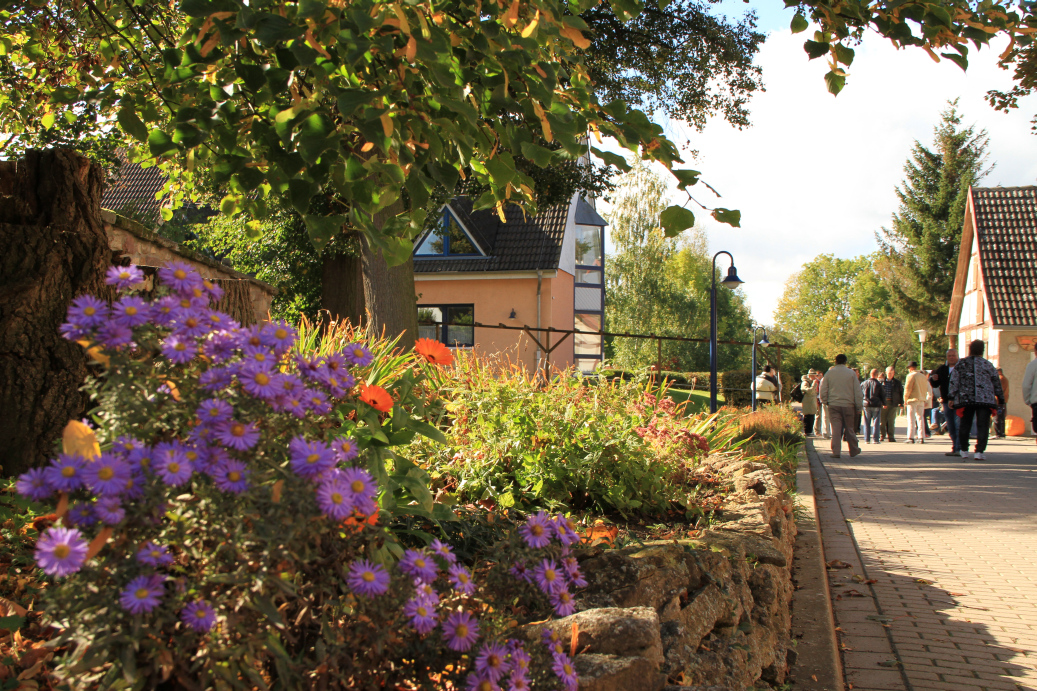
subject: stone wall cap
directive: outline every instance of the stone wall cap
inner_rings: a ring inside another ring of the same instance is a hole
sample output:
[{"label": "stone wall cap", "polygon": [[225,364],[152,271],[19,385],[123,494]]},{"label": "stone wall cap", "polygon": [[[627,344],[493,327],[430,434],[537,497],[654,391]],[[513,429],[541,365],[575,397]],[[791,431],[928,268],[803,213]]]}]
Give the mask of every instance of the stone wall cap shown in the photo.
[{"label": "stone wall cap", "polygon": [[271,295],[275,295],[279,292],[276,287],[266,282],[238,271],[205,255],[182,246],[180,244],[163,237],[150,230],[140,223],[127,218],[107,209],[101,209],[101,217],[104,222],[127,232],[142,240],[156,244],[191,261],[199,263],[229,274],[233,277],[242,280],[247,280]]}]

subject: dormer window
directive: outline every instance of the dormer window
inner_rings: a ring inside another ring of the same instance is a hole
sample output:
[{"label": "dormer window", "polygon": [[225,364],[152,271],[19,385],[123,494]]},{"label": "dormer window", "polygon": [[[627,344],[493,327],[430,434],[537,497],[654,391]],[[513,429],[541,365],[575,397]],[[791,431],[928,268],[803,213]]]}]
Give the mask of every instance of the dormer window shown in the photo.
[{"label": "dormer window", "polygon": [[415,256],[420,257],[484,256],[484,254],[448,206],[444,206],[440,223],[428,230],[416,245]]}]

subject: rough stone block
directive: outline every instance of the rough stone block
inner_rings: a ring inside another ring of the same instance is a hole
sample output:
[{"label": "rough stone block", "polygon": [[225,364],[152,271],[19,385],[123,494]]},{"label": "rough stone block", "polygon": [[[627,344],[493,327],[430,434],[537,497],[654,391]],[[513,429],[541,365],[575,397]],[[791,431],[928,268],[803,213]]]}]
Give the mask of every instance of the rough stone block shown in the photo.
[{"label": "rough stone block", "polygon": [[585,654],[577,657],[574,661],[579,678],[579,690],[584,691],[662,691],[666,683],[666,677],[659,672],[656,664],[643,657],[621,657],[613,655]]},{"label": "rough stone block", "polygon": [[540,625],[558,633],[563,641],[570,641],[573,623],[578,626],[577,650],[593,654],[607,654],[631,657],[642,657],[651,661],[657,668],[664,661],[659,617],[654,609],[647,607],[603,608],[588,610]]}]

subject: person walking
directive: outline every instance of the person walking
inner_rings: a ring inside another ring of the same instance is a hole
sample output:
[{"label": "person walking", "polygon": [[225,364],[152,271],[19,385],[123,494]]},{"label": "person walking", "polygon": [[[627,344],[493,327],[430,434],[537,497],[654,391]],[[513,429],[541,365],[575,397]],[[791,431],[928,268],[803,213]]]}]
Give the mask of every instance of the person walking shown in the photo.
[{"label": "person walking", "polygon": [[951,456],[959,456],[958,435],[959,419],[956,413],[950,406],[949,394],[950,376],[959,359],[957,349],[951,348],[946,351],[946,359],[945,363],[933,371],[930,377],[930,382],[933,386],[938,401],[941,407],[947,428],[947,432],[952,444],[952,450],[944,455]]},{"label": "person walking", "polygon": [[1022,386],[1022,394],[1024,403],[1030,406],[1032,411],[1031,428],[1032,431],[1037,431],[1037,358],[1029,362],[1025,371]]},{"label": "person walking", "polygon": [[918,362],[911,361],[908,366],[909,373],[904,383],[904,397],[908,420],[908,443],[915,443],[916,439],[924,444],[926,424],[924,416],[924,411],[929,393],[929,388],[924,374],[918,370]]},{"label": "person walking", "polygon": [[801,389],[802,395],[802,399],[801,403],[803,416],[804,435],[810,438],[813,434],[818,406],[817,400],[818,390],[818,383],[808,374],[802,376]]},{"label": "person walking", "polygon": [[880,443],[881,414],[885,403],[885,392],[883,384],[879,379],[880,370],[876,368],[870,371],[870,378],[861,385],[862,389],[865,437],[865,443],[871,444],[874,436],[874,443]]},{"label": "person walking", "polygon": [[776,378],[770,374],[771,366],[765,365],[761,374],[755,379],[756,397],[758,404],[773,403],[778,388],[776,382]]},{"label": "person walking", "polygon": [[1003,440],[1006,436],[1006,425],[1007,403],[1009,399],[1009,384],[1008,380],[1004,375],[1001,367],[997,367],[996,371],[1003,390],[1003,403],[997,407],[997,420],[995,426],[995,438]]},{"label": "person walking", "polygon": [[821,383],[820,399],[828,405],[828,410],[831,416],[832,438],[831,446],[833,458],[840,458],[843,438],[847,442],[850,457],[856,457],[861,451],[854,429],[854,419],[863,406],[863,397],[859,381],[855,373],[846,366],[847,358],[845,354],[838,354],[835,359],[835,363],[826,373]]},{"label": "person walking", "polygon": [[928,379],[930,373],[924,370],[919,371],[924,377],[924,381],[927,391],[926,406],[923,412],[923,426],[926,438],[931,438],[931,420],[933,408],[935,405],[935,400],[934,391],[931,384]]},{"label": "person walking", "polygon": [[974,340],[969,347],[969,356],[960,360],[951,374],[949,394],[953,409],[962,411],[959,430],[959,447],[961,456],[967,458],[969,438],[974,418],[977,424],[977,436],[973,460],[985,460],[985,451],[987,444],[992,410],[1004,403],[1003,390],[995,368],[989,361],[983,358],[985,344],[980,340]]},{"label": "person walking", "polygon": [[815,418],[814,434],[825,439],[831,439],[831,423],[828,411],[827,405],[821,401],[819,393],[822,376],[816,369],[810,369],[807,374],[814,382],[815,389],[818,393],[817,408],[817,412]]},{"label": "person walking", "polygon": [[884,385],[885,393],[885,403],[883,407],[880,427],[883,440],[895,443],[895,424],[899,409],[904,404],[904,391],[903,384],[895,377],[895,370],[892,365],[886,368],[886,380]]}]

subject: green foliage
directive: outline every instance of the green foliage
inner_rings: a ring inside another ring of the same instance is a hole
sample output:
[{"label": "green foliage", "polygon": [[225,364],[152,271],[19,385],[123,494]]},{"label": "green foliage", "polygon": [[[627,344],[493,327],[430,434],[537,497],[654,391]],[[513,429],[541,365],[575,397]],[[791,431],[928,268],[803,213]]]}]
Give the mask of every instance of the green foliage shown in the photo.
[{"label": "green foliage", "polygon": [[455,487],[460,499],[493,502],[500,507],[567,509],[609,516],[665,515],[674,508],[691,512],[693,504],[686,481],[687,471],[708,452],[727,449],[737,430],[735,425],[717,424],[703,416],[685,417],[672,400],[648,392],[654,388],[644,376],[630,381],[590,380],[565,375],[542,387],[519,371],[503,371],[473,357],[458,358],[454,377],[439,388],[453,421],[447,431],[448,446],[427,451],[444,487]]},{"label": "green foliage", "polygon": [[[635,163],[634,169],[620,178],[618,189],[608,218],[615,254],[608,257],[606,300],[607,331],[704,338],[709,336],[709,297],[712,265],[704,233],[697,231],[689,237],[669,238],[661,229],[661,215],[665,212],[667,189],[660,177],[646,167]],[[719,340],[743,340],[751,322],[742,292],[718,288]],[[635,369],[655,364],[659,356],[656,341],[612,337],[607,344],[607,354],[620,368]],[[708,343],[664,341],[662,345],[662,366],[668,370],[695,370],[708,368]],[[718,364],[721,369],[741,364],[745,356],[744,346],[721,346],[718,351]]]},{"label": "green foliage", "polygon": [[884,283],[891,294],[897,313],[920,328],[925,328],[934,333],[942,333],[946,323],[953,287],[969,187],[987,175],[994,167],[987,165],[987,148],[989,140],[986,131],[976,131],[974,126],[962,127],[955,99],[941,115],[941,122],[934,130],[934,140],[931,149],[916,141],[910,158],[905,165],[905,181],[896,190],[900,205],[890,228],[883,228],[878,240],[889,261]]},{"label": "green foliage", "polygon": [[[750,370],[732,370],[720,372],[718,378],[719,391],[723,394],[726,406],[741,407],[751,406],[752,398],[751,389],[755,376]],[[785,400],[796,384],[791,374],[783,370],[780,374],[782,396]],[[706,387],[708,387],[708,374]]]}]

